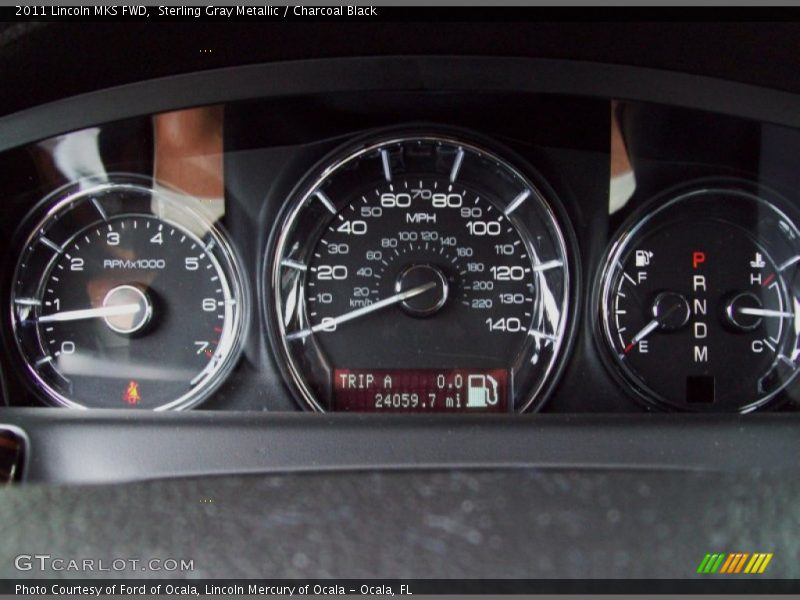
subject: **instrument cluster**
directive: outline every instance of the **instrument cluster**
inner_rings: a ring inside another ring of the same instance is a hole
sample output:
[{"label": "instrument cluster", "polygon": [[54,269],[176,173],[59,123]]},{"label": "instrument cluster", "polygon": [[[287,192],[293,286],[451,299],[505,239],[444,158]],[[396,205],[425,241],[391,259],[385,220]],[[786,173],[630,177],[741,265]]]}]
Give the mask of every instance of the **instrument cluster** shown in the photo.
[{"label": "instrument cluster", "polygon": [[661,105],[593,98],[500,94],[477,97],[420,93],[401,98],[345,94],[278,101],[234,102],[133,118],[67,133],[0,153],[6,192],[2,230],[2,342],[7,404],[97,408],[407,413],[636,412],[651,410],[730,412],[795,409],[800,351],[800,210],[795,171],[780,150],[800,147],[797,129]]}]

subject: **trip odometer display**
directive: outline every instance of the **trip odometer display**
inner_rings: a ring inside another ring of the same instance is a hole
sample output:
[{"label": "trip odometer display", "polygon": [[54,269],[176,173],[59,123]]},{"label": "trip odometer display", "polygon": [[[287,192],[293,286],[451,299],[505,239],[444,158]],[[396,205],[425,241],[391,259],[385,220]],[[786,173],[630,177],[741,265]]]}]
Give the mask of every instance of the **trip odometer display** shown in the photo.
[{"label": "trip odometer display", "polygon": [[566,331],[569,290],[568,261],[565,241],[549,203],[538,189],[507,162],[466,142],[438,136],[396,137],[341,153],[301,188],[291,202],[272,255],[271,276],[275,297],[272,331],[287,360],[287,373],[299,396],[312,408],[322,410],[396,412],[502,412],[529,407],[551,379]]}]

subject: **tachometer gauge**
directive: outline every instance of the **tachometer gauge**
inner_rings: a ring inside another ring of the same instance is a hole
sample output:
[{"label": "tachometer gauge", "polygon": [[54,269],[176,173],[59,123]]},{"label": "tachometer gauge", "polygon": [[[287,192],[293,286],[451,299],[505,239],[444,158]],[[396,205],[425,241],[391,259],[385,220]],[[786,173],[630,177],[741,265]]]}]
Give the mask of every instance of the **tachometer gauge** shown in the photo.
[{"label": "tachometer gauge", "polygon": [[240,343],[245,298],[239,268],[221,232],[202,216],[202,208],[191,198],[129,182],[76,186],[60,193],[25,243],[15,274],[11,303],[12,323],[17,346],[32,378],[50,402],[71,407],[126,407],[164,410],[190,407],[203,399],[216,387],[235,362]]},{"label": "tachometer gauge", "polygon": [[685,410],[746,411],[761,406],[783,389],[796,374],[800,360],[800,320],[798,267],[800,263],[800,233],[791,218],[761,191],[754,193],[745,189],[709,186],[673,195],[658,208],[627,227],[608,255],[600,292],[600,333],[616,372],[643,397],[661,405]]},{"label": "tachometer gauge", "polygon": [[571,256],[549,198],[508,162],[471,144],[445,136],[408,134],[396,136],[339,152],[303,183],[291,198],[274,243],[268,280],[274,300],[269,317],[273,338],[285,361],[285,372],[299,399],[317,410],[391,412],[508,412],[538,405],[555,376],[565,343],[569,314]]}]

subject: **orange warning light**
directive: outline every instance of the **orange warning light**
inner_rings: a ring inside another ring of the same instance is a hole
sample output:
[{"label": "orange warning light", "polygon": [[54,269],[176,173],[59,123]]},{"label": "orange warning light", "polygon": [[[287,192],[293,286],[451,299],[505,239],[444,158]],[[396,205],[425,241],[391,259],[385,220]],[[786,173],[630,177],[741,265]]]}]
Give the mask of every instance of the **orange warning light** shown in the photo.
[{"label": "orange warning light", "polygon": [[138,404],[141,398],[139,391],[139,384],[134,381],[130,381],[124,394],[123,395],[123,399],[130,405],[134,405]]}]

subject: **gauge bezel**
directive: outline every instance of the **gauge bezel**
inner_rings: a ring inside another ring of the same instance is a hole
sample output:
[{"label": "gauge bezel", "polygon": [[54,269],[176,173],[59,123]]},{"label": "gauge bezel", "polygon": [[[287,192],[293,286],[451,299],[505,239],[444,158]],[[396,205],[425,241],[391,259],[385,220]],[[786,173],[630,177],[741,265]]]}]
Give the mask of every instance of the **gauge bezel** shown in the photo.
[{"label": "gauge bezel", "polygon": [[[38,399],[51,406],[90,410],[95,408],[77,399],[66,397],[47,383],[28,359],[19,339],[17,318],[14,313],[19,269],[31,245],[40,233],[52,222],[92,195],[117,190],[157,197],[159,202],[169,206],[170,218],[164,217],[150,211],[122,211],[109,216],[114,219],[132,217],[153,218],[176,229],[201,246],[206,246],[192,230],[191,226],[200,227],[214,242],[213,249],[206,251],[211,262],[225,279],[222,283],[225,297],[235,300],[230,315],[232,321],[224,338],[220,338],[215,354],[221,356],[220,362],[188,392],[180,397],[151,409],[157,412],[171,410],[186,410],[199,405],[219,388],[237,364],[244,346],[244,334],[247,330],[250,317],[250,291],[243,273],[242,262],[223,227],[206,216],[201,206],[187,206],[185,202],[195,200],[192,196],[143,176],[123,173],[113,173],[103,180],[91,178],[70,182],[45,196],[18,230],[18,255],[13,272],[14,278],[7,292],[8,312],[14,359],[24,367],[23,382]],[[43,278],[50,272],[55,255],[40,273]],[[69,235],[68,241],[81,234],[82,229]],[[36,284],[38,289],[43,285],[41,281]],[[40,336],[38,326],[35,335]]]},{"label": "gauge bezel", "polygon": [[[546,401],[562,374],[573,345],[580,313],[580,265],[578,243],[566,210],[552,188],[540,174],[529,166],[526,160],[510,149],[471,131],[450,127],[410,124],[366,132],[326,153],[287,195],[270,236],[265,254],[262,288],[265,300],[264,313],[268,336],[285,383],[302,409],[317,412],[327,412],[308,385],[293,357],[286,339],[286,329],[279,313],[283,302],[280,283],[281,259],[288,239],[293,233],[293,224],[309,198],[329,177],[344,165],[385,146],[417,140],[461,146],[494,161],[523,182],[536,196],[539,204],[554,225],[555,239],[564,261],[564,292],[561,306],[564,316],[559,323],[558,340],[547,369],[534,388],[521,403],[513,403],[511,410],[516,413],[539,410]],[[305,293],[301,286],[299,294]]]},{"label": "gauge bezel", "polygon": [[[634,211],[611,236],[611,242],[602,257],[592,286],[591,303],[592,335],[602,361],[607,370],[628,395],[648,409],[697,413],[714,413],[714,409],[693,408],[676,404],[662,397],[641,383],[639,376],[620,361],[616,354],[608,301],[613,282],[617,280],[613,273],[615,265],[638,235],[652,220],[679,203],[711,194],[724,194],[735,195],[764,206],[787,221],[797,230],[798,220],[787,213],[792,212],[790,202],[778,193],[760,184],[747,180],[735,178],[703,178],[671,187],[657,194]],[[778,407],[787,388],[795,379],[800,368],[777,389],[753,402],[740,407],[737,413],[744,414],[769,406]]]}]

